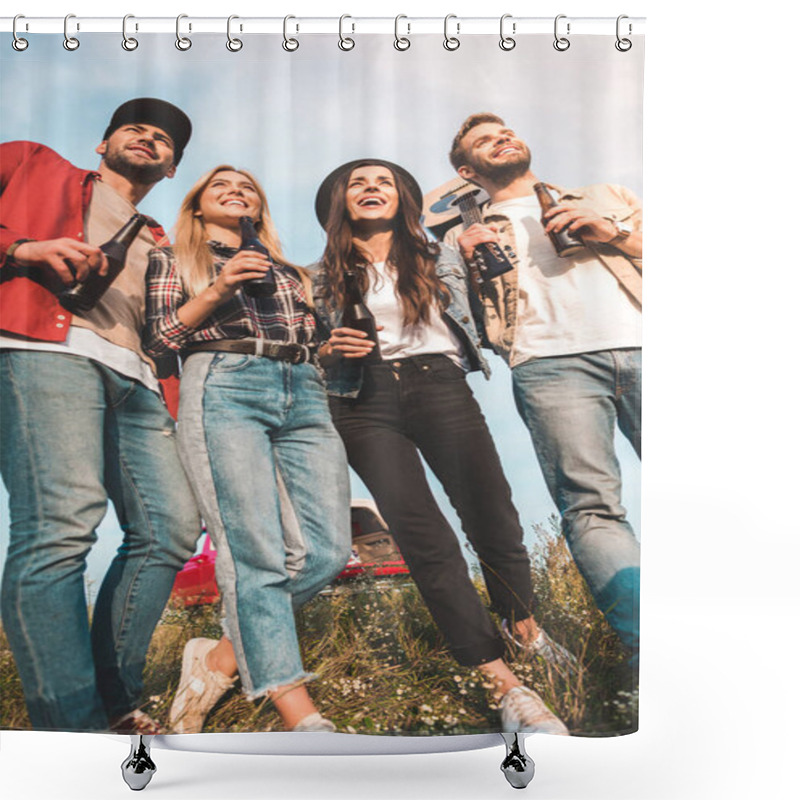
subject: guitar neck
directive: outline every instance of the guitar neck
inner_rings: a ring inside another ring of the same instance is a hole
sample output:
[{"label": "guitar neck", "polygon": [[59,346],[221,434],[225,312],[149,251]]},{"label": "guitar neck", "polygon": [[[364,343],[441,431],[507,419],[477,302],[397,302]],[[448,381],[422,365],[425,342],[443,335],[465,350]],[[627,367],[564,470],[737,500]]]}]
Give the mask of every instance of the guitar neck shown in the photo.
[{"label": "guitar neck", "polygon": [[483,219],[481,211],[475,199],[475,195],[472,192],[456,201],[465,227],[468,227],[474,224],[482,223]]}]

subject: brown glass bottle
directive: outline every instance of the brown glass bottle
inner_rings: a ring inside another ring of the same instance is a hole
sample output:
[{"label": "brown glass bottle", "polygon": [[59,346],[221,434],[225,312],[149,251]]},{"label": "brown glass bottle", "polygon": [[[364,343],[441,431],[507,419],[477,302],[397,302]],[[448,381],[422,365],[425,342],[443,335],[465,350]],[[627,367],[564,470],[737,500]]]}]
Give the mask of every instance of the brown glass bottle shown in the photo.
[{"label": "brown glass bottle", "polygon": [[345,288],[345,300],[342,315],[341,326],[351,328],[367,333],[367,338],[375,344],[372,351],[362,359],[362,363],[380,363],[382,359],[381,355],[375,318],[364,302],[363,296],[356,273],[351,270],[345,270],[344,274]]},{"label": "brown glass bottle", "polygon": [[59,293],[59,302],[65,309],[74,314],[81,315],[91,310],[97,303],[108,288],[123,270],[129,248],[148,219],[145,215],[135,214],[129,220],[110,240],[100,246],[100,250],[105,254],[108,266],[106,275],[101,275],[95,271],[90,272],[86,279]]},{"label": "brown glass bottle", "polygon": [[[513,266],[509,258],[497,242],[484,242],[475,246],[472,257],[472,261],[477,268],[480,282],[494,279],[512,270]],[[483,215],[476,200],[479,190],[464,193],[457,203],[466,230],[470,225],[483,223]],[[512,249],[507,245],[506,250]]]},{"label": "brown glass bottle", "polygon": [[[265,245],[261,242],[252,219],[243,215],[240,219],[241,243],[240,250],[251,251],[262,253],[271,261],[271,256]],[[243,283],[243,292],[252,297],[268,296],[274,294],[277,287],[273,268],[270,266],[265,274],[261,277],[248,280]]]},{"label": "brown glass bottle", "polygon": [[[569,256],[584,248],[584,244],[577,235],[566,230],[550,232],[548,235],[558,256],[563,257]],[[558,204],[545,183],[539,182],[533,187],[542,210],[542,225],[546,226],[548,222],[544,217],[545,212]]]}]

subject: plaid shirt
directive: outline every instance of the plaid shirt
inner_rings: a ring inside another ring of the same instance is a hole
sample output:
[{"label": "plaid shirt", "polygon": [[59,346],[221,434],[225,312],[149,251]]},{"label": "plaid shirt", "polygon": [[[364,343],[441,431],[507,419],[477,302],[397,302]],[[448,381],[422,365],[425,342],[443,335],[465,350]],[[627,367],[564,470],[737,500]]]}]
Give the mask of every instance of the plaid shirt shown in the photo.
[{"label": "plaid shirt", "polygon": [[[232,298],[220,306],[197,328],[189,328],[177,318],[177,310],[190,299],[177,273],[174,255],[170,247],[151,249],[146,281],[146,322],[143,334],[143,343],[145,351],[155,357],[174,351],[180,352],[187,344],[224,339],[259,338],[274,342],[312,345],[316,344],[316,326],[312,309],[308,304],[300,277],[292,267],[274,267],[277,290],[272,296],[254,298],[246,295],[240,288]],[[213,266],[217,276],[226,262],[236,253],[238,249],[210,240],[209,245],[214,257]]]}]

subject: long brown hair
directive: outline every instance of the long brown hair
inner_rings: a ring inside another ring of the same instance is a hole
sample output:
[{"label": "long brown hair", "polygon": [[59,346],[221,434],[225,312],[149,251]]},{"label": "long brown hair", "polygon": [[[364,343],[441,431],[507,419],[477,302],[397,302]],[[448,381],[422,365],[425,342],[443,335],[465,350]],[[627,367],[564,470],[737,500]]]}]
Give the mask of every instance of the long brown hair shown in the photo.
[{"label": "long brown hair", "polygon": [[[420,222],[421,208],[403,179],[391,168],[385,167],[391,171],[398,194],[399,204],[397,213],[393,221],[392,242],[386,264],[395,268],[397,277],[396,292],[402,305],[405,326],[429,321],[431,305],[435,305],[441,309],[449,303],[449,294],[434,270],[440,246],[428,239]],[[371,166],[369,159],[339,176],[332,187],[330,209],[326,225],[327,242],[321,265],[326,275],[326,301],[339,308],[343,306],[345,299],[344,272],[355,271],[362,292],[367,293],[371,278],[376,274],[369,257],[354,239],[353,227],[347,211],[346,200],[347,187],[353,171],[361,166]]]},{"label": "long brown hair", "polygon": [[185,289],[190,297],[197,296],[214,281],[213,256],[207,244],[208,236],[202,218],[197,215],[201,195],[217,174],[226,171],[235,172],[246,177],[255,187],[261,202],[260,214],[254,221],[259,238],[269,251],[273,261],[278,264],[291,266],[299,271],[298,267],[284,260],[277,232],[270,216],[267,198],[259,182],[247,171],[223,164],[216,167],[201,177],[189,191],[182,202],[174,230],[174,252],[176,259],[176,269]]}]

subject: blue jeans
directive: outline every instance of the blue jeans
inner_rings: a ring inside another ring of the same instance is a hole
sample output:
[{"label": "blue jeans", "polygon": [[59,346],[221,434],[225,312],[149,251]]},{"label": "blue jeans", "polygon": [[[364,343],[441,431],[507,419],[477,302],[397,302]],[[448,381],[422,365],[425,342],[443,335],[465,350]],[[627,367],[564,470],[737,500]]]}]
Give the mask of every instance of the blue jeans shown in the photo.
[{"label": "blue jeans", "polygon": [[314,366],[240,354],[200,352],[187,358],[182,376],[178,433],[180,453],[217,551],[216,576],[223,597],[226,633],[232,641],[245,693],[251,700],[283,685],[312,677],[302,668],[293,610],[314,596],[340,572],[349,558],[351,546],[348,470],[343,445],[331,421],[322,380]]},{"label": "blue jeans", "polygon": [[530,360],[512,369],[514,396],[520,415],[529,429],[548,489],[562,517],[563,528],[570,550],[599,607],[624,644],[631,649],[637,662],[639,642],[639,546],[621,504],[621,474],[614,446],[614,434],[617,423],[640,457],[641,417],[641,349],[622,349]]},{"label": "blue jeans", "polygon": [[[157,394],[140,384],[88,359],[65,354],[9,350],[0,352],[1,399],[0,404],[0,469],[10,497],[10,544],[2,582],[2,619],[21,679],[33,728],[63,730],[100,730],[138,705],[146,654],[151,636],[171,592],[176,573],[192,554],[201,524],[177,455],[174,424]],[[83,580],[88,552],[97,539],[96,530],[112,499],[123,533],[122,543],[102,582],[90,626]]]}]

